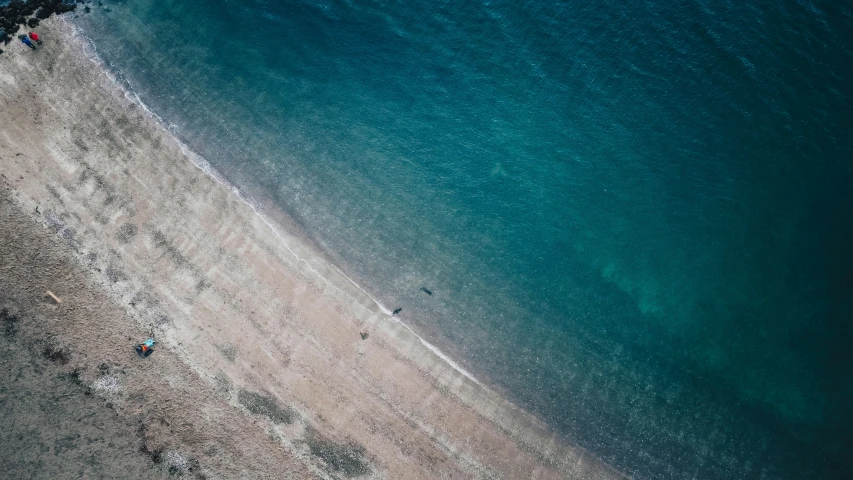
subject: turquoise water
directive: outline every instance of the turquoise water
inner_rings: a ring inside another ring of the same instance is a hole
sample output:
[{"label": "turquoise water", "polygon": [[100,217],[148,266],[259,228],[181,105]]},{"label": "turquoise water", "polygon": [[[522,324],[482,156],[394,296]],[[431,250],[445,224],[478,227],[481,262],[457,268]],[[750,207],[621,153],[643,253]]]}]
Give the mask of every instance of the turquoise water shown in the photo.
[{"label": "turquoise water", "polygon": [[853,335],[853,128],[853,8],[826,2],[716,2],[369,1],[149,0],[108,2],[74,19],[115,73],[163,118],[177,135],[241,188],[280,207],[345,271],[389,307],[404,307],[400,317],[469,369],[569,438],[636,478],[853,478],[853,359],[848,351]]}]

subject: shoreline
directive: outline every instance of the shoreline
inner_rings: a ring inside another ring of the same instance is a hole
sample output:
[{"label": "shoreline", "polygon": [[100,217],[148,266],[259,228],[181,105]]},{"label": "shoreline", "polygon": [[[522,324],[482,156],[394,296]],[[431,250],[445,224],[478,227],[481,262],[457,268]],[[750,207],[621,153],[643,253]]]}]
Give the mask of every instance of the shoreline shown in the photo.
[{"label": "shoreline", "polygon": [[[105,63],[99,56],[92,40],[83,33],[81,29],[68,23],[64,18],[60,17],[57,21],[62,21],[73,31],[75,36],[85,38],[85,43],[91,50],[87,58],[103,70],[116,88],[124,92],[126,98],[140,106],[166,134],[171,135],[189,161],[197,168],[227,189],[250,208],[260,217],[267,226],[281,241],[284,247],[299,261],[305,262],[316,275],[324,280],[331,286],[336,288],[340,287],[312,268],[308,259],[302,258],[288,246],[287,240],[281,234],[283,227],[271,220],[259,203],[248,197],[237,186],[232,183],[201,155],[192,150],[187,144],[175,136],[166,125],[166,121],[150,108],[129,85],[124,86],[120,80],[114,77]],[[438,348],[420,335],[398,318],[393,318],[392,309],[381,304],[377,298],[347,275],[336,265],[328,259],[324,257],[325,262],[356,289],[367,297],[378,306],[381,311],[394,321],[398,322],[420,341],[423,345],[457,371],[476,383],[482,385],[475,377]],[[281,215],[287,215],[280,211]]]},{"label": "shoreline", "polygon": [[[122,90],[127,98],[141,107],[160,127],[162,131],[172,136],[188,160],[197,168],[227,189],[253,211],[281,241],[283,246],[299,261],[304,262],[314,274],[328,283],[332,287],[340,289],[340,285],[325,277],[313,268],[307,258],[302,258],[288,246],[288,242],[281,233],[283,227],[271,220],[259,203],[246,196],[237,186],[232,183],[201,155],[192,150],[186,143],[176,137],[165,124],[164,119],[157,114],[128,86],[123,86],[119,80],[111,75],[103,60],[97,55],[97,51],[91,39],[83,34],[80,29],[71,25],[64,19],[60,17],[59,21],[63,21],[74,31],[74,35],[82,37],[91,48],[91,56],[86,57],[104,70],[116,88]],[[425,347],[467,378],[481,386],[486,387],[471,374],[438,348],[420,335],[398,318],[393,318],[392,309],[381,304],[377,298],[347,275],[336,265],[328,259],[324,257],[325,262],[350,284],[372,302],[393,321],[398,322],[421,342]],[[347,294],[345,290],[341,289],[342,293]],[[354,301],[359,300],[351,296]],[[287,215],[280,211],[281,215]]]},{"label": "shoreline", "polygon": [[[5,165],[12,149],[3,148],[3,172],[22,177],[14,186],[22,206],[50,206],[62,223],[56,233],[69,232],[76,245],[90,250],[77,254],[79,263],[90,254],[97,254],[105,268],[121,272],[117,285],[108,285],[112,298],[134,314],[138,325],[156,325],[164,347],[174,351],[203,378],[211,379],[223,371],[234,385],[256,385],[296,409],[306,424],[330,437],[372,441],[365,450],[374,457],[374,473],[394,476],[407,462],[394,461],[401,451],[392,437],[369,438],[400,423],[409,423],[408,432],[424,448],[454,460],[455,468],[432,467],[433,473],[455,471],[467,476],[491,470],[513,479],[532,471],[542,478],[619,478],[618,474],[579,447],[565,444],[540,421],[497,395],[399,320],[341,271],[271,219],[169,131],[160,118],[85,51],[86,38],[65,20],[44,22],[48,40],[38,53],[53,58],[38,74],[55,83],[54,67],[92,81],[102,106],[116,111],[102,116],[108,129],[84,128],[79,132],[80,148],[69,135],[45,127],[46,120],[32,129],[42,131],[42,160]],[[388,411],[356,428],[353,416],[329,417],[348,402],[322,405],[330,390],[357,403],[361,413],[382,407]],[[245,335],[252,337],[234,346],[243,360],[237,364],[209,353],[220,337],[233,338]],[[27,72],[26,52],[9,52],[0,59],[0,65],[16,61],[17,73]],[[307,430],[293,432],[278,431],[283,444],[303,442]],[[471,447],[471,432],[478,431],[490,438],[486,444]],[[165,165],[156,155],[191,163],[194,175],[183,165]],[[135,232],[126,243],[119,234],[128,224]],[[31,178],[19,175],[35,164],[42,168]],[[464,427],[440,417],[452,410]],[[98,71],[85,73],[81,61],[94,62]],[[347,382],[354,369],[369,380]],[[56,96],[43,99],[45,109],[55,108]],[[318,370],[328,370],[327,377],[314,386]],[[235,326],[223,309],[245,321]],[[106,131],[106,145],[91,134]],[[367,340],[356,338],[361,329],[371,332]],[[495,452],[516,452],[510,461]],[[74,97],[83,84],[68,87]],[[73,98],[67,102],[77,109],[83,104]],[[66,120],[85,117],[68,112]],[[438,405],[421,405],[423,397]],[[225,261],[210,260],[217,252]],[[333,388],[340,382],[351,389]],[[34,57],[31,64],[48,62]],[[122,160],[128,168],[114,168]],[[175,215],[174,207],[187,213]],[[145,111],[146,121],[135,108]],[[52,121],[57,128],[67,123]],[[258,332],[245,332],[253,325]],[[0,119],[9,123],[15,116]]]}]

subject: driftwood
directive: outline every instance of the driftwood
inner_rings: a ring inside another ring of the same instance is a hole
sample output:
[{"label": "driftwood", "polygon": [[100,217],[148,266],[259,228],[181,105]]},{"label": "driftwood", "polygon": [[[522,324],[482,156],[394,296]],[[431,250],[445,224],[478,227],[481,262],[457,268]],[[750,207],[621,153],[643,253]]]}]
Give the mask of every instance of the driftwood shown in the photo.
[{"label": "driftwood", "polygon": [[62,301],[62,300],[49,290],[47,290],[47,294],[55,300],[57,304],[61,303]]}]

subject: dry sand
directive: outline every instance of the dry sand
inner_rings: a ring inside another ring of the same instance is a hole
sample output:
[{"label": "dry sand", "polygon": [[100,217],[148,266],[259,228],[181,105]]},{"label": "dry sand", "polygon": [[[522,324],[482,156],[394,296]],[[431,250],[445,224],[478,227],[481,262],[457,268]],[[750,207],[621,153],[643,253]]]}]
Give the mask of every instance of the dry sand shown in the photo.
[{"label": "dry sand", "polygon": [[[0,447],[1,466],[16,478],[104,478],[178,474],[212,478],[557,478],[619,478],[623,477],[584,451],[558,439],[538,420],[452,367],[293,234],[272,226],[228,187],[200,169],[179,143],[93,61],[86,41],[61,19],[51,19],[40,26],[45,42],[35,53],[11,44],[0,58],[0,301],[2,367],[19,373],[4,380],[0,394],[4,426]],[[153,329],[159,343],[152,357],[140,360],[131,348]],[[45,291],[50,290],[63,301],[57,304]]]}]

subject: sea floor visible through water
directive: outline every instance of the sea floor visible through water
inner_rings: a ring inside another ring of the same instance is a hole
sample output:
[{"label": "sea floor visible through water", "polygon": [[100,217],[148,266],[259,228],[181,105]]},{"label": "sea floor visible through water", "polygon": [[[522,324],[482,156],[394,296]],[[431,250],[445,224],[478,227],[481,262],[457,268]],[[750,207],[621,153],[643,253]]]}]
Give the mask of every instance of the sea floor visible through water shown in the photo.
[{"label": "sea floor visible through water", "polygon": [[849,187],[853,182],[844,125],[849,125],[851,91],[841,66],[850,61],[843,44],[851,25],[850,11],[811,3],[771,6],[668,2],[627,7],[611,0],[584,5],[497,2],[464,4],[339,2],[241,2],[112,1],[70,20],[86,36],[115,77],[164,121],[178,139],[264,209],[268,217],[305,240],[388,309],[402,308],[397,317],[463,367],[548,423],[552,428],[624,471],[643,477],[843,477],[850,464],[851,414],[848,355],[851,257],[846,247],[853,231]]}]

